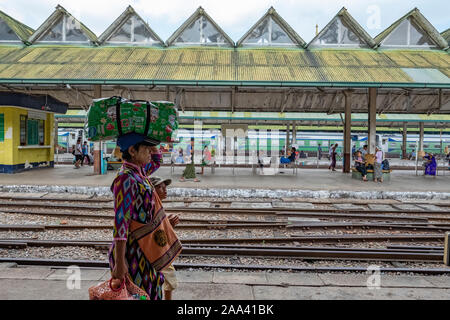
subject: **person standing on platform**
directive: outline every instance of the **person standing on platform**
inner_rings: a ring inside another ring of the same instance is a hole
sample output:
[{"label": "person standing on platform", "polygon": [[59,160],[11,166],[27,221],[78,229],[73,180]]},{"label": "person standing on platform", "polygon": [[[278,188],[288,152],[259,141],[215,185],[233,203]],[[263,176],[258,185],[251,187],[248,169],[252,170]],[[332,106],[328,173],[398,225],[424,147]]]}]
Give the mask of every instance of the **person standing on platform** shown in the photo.
[{"label": "person standing on platform", "polygon": [[204,175],[204,167],[210,164],[212,158],[211,153],[209,150],[207,145],[206,144],[203,150],[203,155],[202,159],[201,172],[200,174]]},{"label": "person standing on platform", "polygon": [[336,164],[336,150],[338,146],[338,144],[336,143],[330,148],[329,153],[330,158],[331,162],[329,167],[328,169],[333,171],[337,171],[335,170]]},{"label": "person standing on platform", "polygon": [[[165,280],[163,286],[164,296],[164,300],[172,300],[172,291],[178,287],[178,283],[175,272],[175,268],[171,265],[162,270]],[[164,180],[159,177],[155,176],[150,178],[152,184],[161,201],[167,198],[167,191],[166,187],[170,185],[172,181],[169,179]],[[173,228],[179,223],[179,216],[175,214],[168,214],[168,219]]]},{"label": "person standing on platform", "polygon": [[194,159],[194,139],[192,136],[190,143],[187,147],[187,155],[186,155],[188,159],[189,159],[185,169],[183,172],[182,176],[179,181],[184,182],[186,178],[187,179],[194,179],[194,182],[199,182],[199,181],[196,177]]},{"label": "person standing on platform", "polygon": [[84,165],[82,164],[83,158],[83,154],[81,142],[81,138],[82,137],[78,138],[74,153],[76,159],[75,166],[76,169],[80,168],[80,165]]},{"label": "person standing on platform", "polygon": [[318,145],[318,160],[321,160],[322,154],[322,150],[320,142]]},{"label": "person standing on platform", "polygon": [[383,178],[381,166],[383,159],[383,151],[377,146],[375,150],[375,161],[373,167],[374,165],[374,180],[375,182],[379,181],[381,183],[383,182]]},{"label": "person standing on platform", "polygon": [[150,168],[150,174],[160,167],[161,155],[156,146],[159,142],[143,135],[133,132],[119,137],[117,142],[122,153],[123,163],[111,186],[111,190],[114,195],[114,206],[115,216],[113,230],[113,241],[108,254],[112,278],[122,280],[128,275],[134,283],[142,289],[146,291],[152,300],[162,300],[162,287],[164,283],[164,276],[161,272],[157,272],[144,254],[138,242],[132,235],[131,226],[134,222],[144,224],[155,223],[156,209],[157,196],[152,187],[148,176],[149,172],[145,168]]},{"label": "person standing on platform", "polygon": [[86,157],[88,161],[88,165],[92,165],[91,164],[89,156],[87,141],[85,141],[82,147],[82,157],[83,155],[82,162],[82,166],[85,160]]}]

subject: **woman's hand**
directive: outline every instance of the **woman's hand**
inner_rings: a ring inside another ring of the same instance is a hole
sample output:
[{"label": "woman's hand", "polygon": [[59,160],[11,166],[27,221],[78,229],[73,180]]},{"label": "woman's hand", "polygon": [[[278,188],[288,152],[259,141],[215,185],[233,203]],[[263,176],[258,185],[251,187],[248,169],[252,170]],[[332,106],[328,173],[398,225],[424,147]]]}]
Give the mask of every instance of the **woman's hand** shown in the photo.
[{"label": "woman's hand", "polygon": [[175,214],[169,214],[168,217],[169,221],[173,228],[174,227],[179,223],[179,216]]}]

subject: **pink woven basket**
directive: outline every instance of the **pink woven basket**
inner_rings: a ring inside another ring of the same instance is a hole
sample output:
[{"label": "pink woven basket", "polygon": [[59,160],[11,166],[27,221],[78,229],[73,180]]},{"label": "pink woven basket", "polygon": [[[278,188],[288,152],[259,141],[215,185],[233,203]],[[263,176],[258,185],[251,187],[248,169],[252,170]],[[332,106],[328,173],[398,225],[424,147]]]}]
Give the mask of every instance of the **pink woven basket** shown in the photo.
[{"label": "pink woven basket", "polygon": [[137,286],[130,280],[129,276],[126,276],[122,282],[119,288],[112,288],[112,277],[111,279],[100,284],[89,288],[89,296],[90,300],[146,300],[150,300],[150,298],[146,292]]}]

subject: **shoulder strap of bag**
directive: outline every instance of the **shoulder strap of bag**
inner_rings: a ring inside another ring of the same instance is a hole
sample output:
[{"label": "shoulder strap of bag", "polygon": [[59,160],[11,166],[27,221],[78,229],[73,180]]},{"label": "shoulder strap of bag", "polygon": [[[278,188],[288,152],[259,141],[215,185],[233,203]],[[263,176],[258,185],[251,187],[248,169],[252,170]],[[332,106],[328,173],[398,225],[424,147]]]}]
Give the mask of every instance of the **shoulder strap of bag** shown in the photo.
[{"label": "shoulder strap of bag", "polygon": [[116,104],[116,115],[117,127],[119,135],[120,137],[122,134],[121,117],[120,111],[121,107],[121,103],[120,98]]},{"label": "shoulder strap of bag", "polygon": [[146,105],[147,109],[146,122],[145,124],[144,135],[147,136],[149,129],[150,124],[151,108],[151,103],[147,101]]}]

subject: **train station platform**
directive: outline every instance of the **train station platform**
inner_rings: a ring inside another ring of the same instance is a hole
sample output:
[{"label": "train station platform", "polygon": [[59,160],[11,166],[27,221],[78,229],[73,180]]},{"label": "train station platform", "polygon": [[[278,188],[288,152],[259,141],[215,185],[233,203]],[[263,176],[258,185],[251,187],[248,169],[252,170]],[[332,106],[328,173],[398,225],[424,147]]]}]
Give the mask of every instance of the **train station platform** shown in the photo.
[{"label": "train station platform", "polygon": [[[450,276],[436,276],[400,275],[380,274],[379,288],[375,287],[369,275],[363,274],[306,273],[270,272],[230,272],[178,270],[177,274],[179,286],[173,293],[173,300],[318,300],[322,299],[339,300],[450,300]],[[73,274],[66,269],[55,269],[48,267],[41,267],[19,266],[7,264],[0,264],[0,296],[0,300],[89,300],[88,288],[109,279],[110,275],[109,269],[80,269],[79,287]],[[372,284],[369,289],[368,283]]]},{"label": "train station platform", "polygon": [[[240,197],[309,197],[313,198],[332,197],[386,198],[390,195],[421,198],[430,198],[450,199],[450,171],[440,171],[438,177],[422,176],[420,170],[417,176],[414,170],[392,170],[390,180],[382,183],[366,182],[352,179],[351,173],[345,174],[338,170],[334,172],[324,169],[301,169],[295,174],[292,168],[281,169],[275,176],[268,168],[264,168],[264,174],[253,174],[252,168],[215,168],[215,172],[211,173],[211,168],[205,168],[205,175],[197,175],[201,182],[188,181],[182,182],[178,181],[182,174],[184,167],[175,167],[173,174],[170,167],[163,166],[156,173],[159,177],[172,178],[172,184],[169,188],[169,196],[205,196]],[[109,188],[115,176],[116,171],[110,171],[105,175],[94,175],[92,166],[84,166],[77,170],[71,165],[56,165],[55,168],[45,168],[12,174],[0,174],[0,192],[61,192],[110,195]],[[196,172],[201,171],[198,166]]]}]

